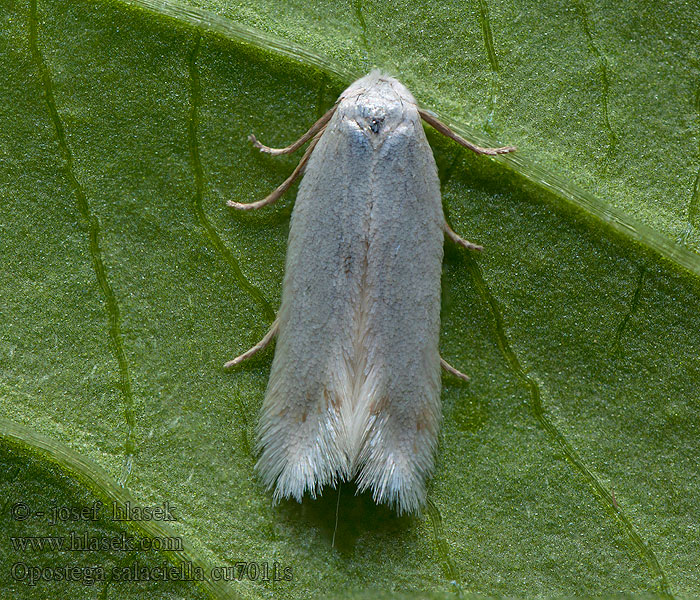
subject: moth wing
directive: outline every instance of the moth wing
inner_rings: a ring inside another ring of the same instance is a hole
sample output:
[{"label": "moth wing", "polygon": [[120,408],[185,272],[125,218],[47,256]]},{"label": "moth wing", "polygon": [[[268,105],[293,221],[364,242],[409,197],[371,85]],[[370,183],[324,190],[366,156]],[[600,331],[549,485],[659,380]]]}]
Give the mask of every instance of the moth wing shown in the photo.
[{"label": "moth wing", "polygon": [[293,497],[300,501],[307,490],[314,497],[326,485],[351,477],[351,467],[347,451],[345,422],[342,416],[352,401],[353,320],[360,293],[364,230],[366,217],[359,208],[369,192],[369,181],[357,180],[357,162],[368,159],[339,129],[340,114],[335,113],[309,160],[297,196],[290,226],[276,350],[259,423],[258,437],[259,459],[256,466],[265,484],[275,488],[275,499]]},{"label": "moth wing", "polygon": [[441,387],[439,348],[441,276],[444,240],[440,185],[434,158],[417,114],[409,115],[385,141],[378,151],[373,179],[373,205],[370,222],[366,283],[368,306],[365,344],[367,357],[367,381],[369,387],[364,397],[367,406],[357,409],[354,430],[361,433],[358,485],[360,489],[371,488],[375,501],[391,504],[401,513],[417,511],[425,501],[425,481],[432,471],[441,415],[440,395]]}]

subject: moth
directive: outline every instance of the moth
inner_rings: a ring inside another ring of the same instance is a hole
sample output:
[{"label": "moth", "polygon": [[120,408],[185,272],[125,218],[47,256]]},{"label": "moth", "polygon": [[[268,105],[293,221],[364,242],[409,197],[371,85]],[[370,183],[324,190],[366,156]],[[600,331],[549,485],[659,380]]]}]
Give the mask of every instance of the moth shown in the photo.
[{"label": "moth", "polygon": [[274,491],[274,500],[292,497],[299,502],[307,491],[314,498],[325,486],[355,479],[358,491],[371,490],[375,502],[392,505],[399,514],[419,512],[426,499],[426,480],[431,475],[441,419],[441,367],[458,378],[469,379],[439,357],[440,285],[444,236],[472,251],[483,248],[456,235],[444,219],[436,164],[420,119],[477,154],[495,155],[514,151],[515,147],[482,148],[457,135],[428,112],[419,108],[412,94],[399,81],[376,70],[349,85],[336,102],[295,144],[278,150],[262,145],[252,134],[249,139],[260,151],[273,155],[290,153],[311,142],[297,167],[282,185],[261,201],[245,204],[229,201],[227,205],[242,210],[257,209],[277,201],[303,172],[291,218],[281,303],[277,317],[262,341],[224,366],[231,368],[265,347],[277,336],[276,348],[259,421],[256,468],[264,484]]}]

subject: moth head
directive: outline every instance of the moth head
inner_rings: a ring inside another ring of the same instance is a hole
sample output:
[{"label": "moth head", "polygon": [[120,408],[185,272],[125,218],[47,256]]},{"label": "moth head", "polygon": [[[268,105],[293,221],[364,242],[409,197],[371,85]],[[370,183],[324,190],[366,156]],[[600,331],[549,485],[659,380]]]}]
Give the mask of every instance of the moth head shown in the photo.
[{"label": "moth head", "polygon": [[390,132],[412,115],[417,113],[416,101],[406,87],[394,78],[382,73],[378,70],[374,70],[367,75],[357,80],[341,94],[338,108],[343,118],[351,123],[355,123],[358,129],[370,137],[381,137]]}]

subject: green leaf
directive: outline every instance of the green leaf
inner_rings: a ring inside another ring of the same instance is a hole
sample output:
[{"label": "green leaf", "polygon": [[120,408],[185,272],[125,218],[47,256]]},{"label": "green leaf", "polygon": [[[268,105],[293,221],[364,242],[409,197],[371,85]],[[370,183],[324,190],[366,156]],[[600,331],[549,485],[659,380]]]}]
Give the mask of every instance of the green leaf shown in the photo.
[{"label": "green leaf", "polygon": [[[0,164],[2,269],[0,416],[4,538],[0,544],[0,596],[28,598],[420,597],[465,594],[549,597],[620,594],[688,598],[700,595],[697,458],[700,454],[699,168],[700,108],[697,9],[680,2],[498,4],[484,0],[469,3],[201,2],[189,6],[158,0],[6,0],[0,13]],[[442,287],[442,355],[473,378],[469,384],[443,376],[443,427],[428,508],[422,516],[398,518],[346,484],[318,500],[274,506],[254,473],[253,440],[272,355],[270,349],[228,374],[221,365],[262,338],[279,304],[287,233],[294,191],[274,206],[247,215],[230,211],[225,201],[249,202],[263,197],[288,177],[299,157],[268,157],[256,152],[245,138],[252,130],[267,145],[285,145],[296,139],[329,107],[346,84],[375,65],[397,75],[422,103],[478,142],[517,144],[519,153],[502,161],[478,158],[429,130],[441,177],[445,211],[454,230],[486,247],[478,257],[447,244]],[[56,570],[73,565],[155,569],[164,563],[202,568],[202,585],[190,582],[42,581],[31,587],[16,563]],[[148,552],[21,550],[9,537],[71,535],[178,538],[183,548]],[[94,520],[48,522],[34,513],[96,503],[139,506],[173,505],[177,521],[120,522],[104,511]],[[215,581],[211,569],[241,564],[248,569],[240,581]],[[291,572],[292,579],[260,576],[262,565]],[[18,520],[12,509],[22,503],[34,510],[32,519]]]}]

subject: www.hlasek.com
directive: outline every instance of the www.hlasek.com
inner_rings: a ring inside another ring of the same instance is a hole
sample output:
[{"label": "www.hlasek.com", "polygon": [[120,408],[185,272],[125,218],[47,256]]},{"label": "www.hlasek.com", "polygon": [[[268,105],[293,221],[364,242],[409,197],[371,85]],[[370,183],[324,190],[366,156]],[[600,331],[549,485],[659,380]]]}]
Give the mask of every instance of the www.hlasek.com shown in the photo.
[{"label": "www.hlasek.com", "polygon": [[[177,566],[166,562],[158,565],[145,565],[137,562],[127,566],[116,566],[108,569],[100,565],[85,566],[69,565],[40,566],[19,562],[14,563],[11,568],[11,576],[14,581],[33,586],[46,582],[74,582],[89,586],[99,582],[128,582],[173,581],[192,582],[203,581],[207,578],[205,569],[188,561],[184,561]],[[245,580],[267,582],[293,581],[292,567],[283,567],[278,563],[237,562],[232,565],[213,567],[209,570],[208,578],[214,581],[241,581]]]},{"label": "www.hlasek.com", "polygon": [[38,551],[120,551],[128,552],[137,551],[182,551],[184,547],[181,537],[135,537],[122,532],[121,535],[109,536],[91,536],[87,532],[79,533],[72,531],[68,535],[56,536],[16,536],[10,537],[12,549],[17,552]]},{"label": "www.hlasek.com", "polygon": [[[117,566],[65,564],[38,564],[30,560],[18,560],[9,568],[12,580],[32,586],[45,582],[74,582],[90,585],[103,581],[119,582],[172,581],[244,581],[277,582],[293,580],[292,568],[278,563],[240,561],[223,566],[204,567],[185,560],[176,565],[171,563],[135,562],[127,566]],[[88,525],[103,518],[115,522],[177,521],[177,509],[168,502],[152,506],[142,506],[129,502],[113,502],[110,506],[97,501],[85,506],[65,506],[35,507],[23,501],[13,503],[10,510],[12,521],[19,523],[41,523],[50,527],[67,523],[80,523]],[[160,537],[127,535],[97,536],[84,532],[70,531],[66,534],[49,536],[10,536],[11,546],[16,554],[30,554],[34,552],[146,552],[151,551],[184,552],[184,545],[181,538],[176,536],[164,536]]]}]

